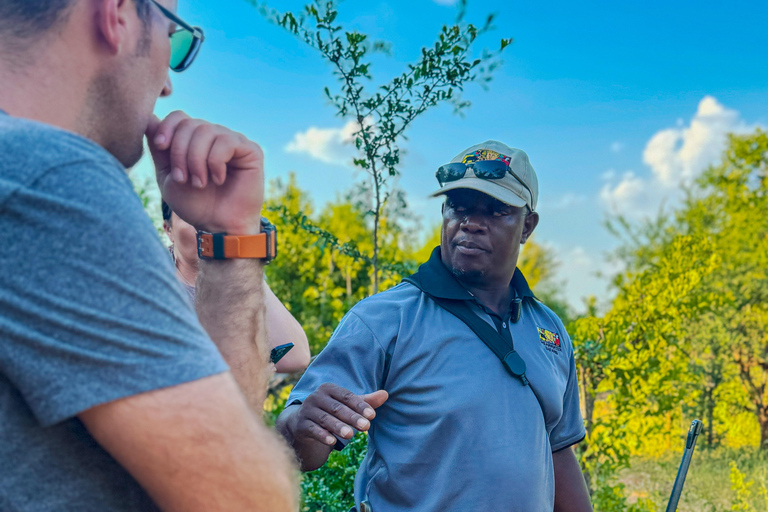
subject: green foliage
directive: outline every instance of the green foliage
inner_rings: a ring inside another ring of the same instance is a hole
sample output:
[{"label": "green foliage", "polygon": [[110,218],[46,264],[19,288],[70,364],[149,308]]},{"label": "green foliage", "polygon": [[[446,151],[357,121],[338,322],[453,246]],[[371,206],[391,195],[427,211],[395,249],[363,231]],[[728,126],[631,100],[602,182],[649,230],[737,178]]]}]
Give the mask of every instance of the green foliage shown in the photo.
[{"label": "green foliage", "polygon": [[745,432],[740,422],[745,411],[751,412],[760,432],[759,441],[765,448],[768,435],[768,202],[766,170],[768,166],[768,135],[758,129],[753,135],[731,137],[721,163],[708,169],[688,190],[684,203],[675,212],[660,212],[658,217],[636,227],[618,218],[609,227],[625,241],[617,253],[627,269],[615,279],[617,294],[610,310],[600,318],[594,311],[569,325],[575,349],[588,433],[587,442],[579,451],[596,504],[605,500],[604,507],[619,506],[608,502],[618,493],[614,475],[628,466],[632,453],[660,454],[671,449],[677,451],[682,445],[657,442],[681,436],[691,416],[701,416],[705,423],[704,446],[712,447],[720,443],[743,444]]},{"label": "green foliage", "polygon": [[[279,256],[265,270],[270,287],[304,328],[313,354],[317,354],[324,347],[341,318],[354,304],[373,293],[373,262],[366,254],[370,254],[372,229],[369,218],[350,196],[329,204],[316,214],[306,193],[299,188],[292,174],[287,183],[277,180],[272,183],[265,206],[266,213],[277,227],[279,235]],[[387,259],[382,286],[387,287],[393,286],[416,268],[416,263],[408,256],[412,253],[407,242],[409,237],[399,225],[398,211],[385,209],[382,216],[380,236],[381,252]],[[327,226],[334,234],[317,226]]]},{"label": "green foliage", "polygon": [[302,512],[347,512],[354,504],[354,483],[357,470],[367,452],[367,436],[363,433],[358,433],[343,451],[332,453],[327,462],[322,468],[304,475],[301,486],[303,499]]},{"label": "green foliage", "polygon": [[752,504],[757,498],[765,505],[761,510],[768,510],[768,490],[765,485],[755,486],[755,480],[746,480],[746,475],[739,470],[735,462],[731,461],[729,465],[730,469],[730,475],[731,489],[735,492],[736,497],[730,509],[731,511],[758,512],[758,509]]},{"label": "green foliage", "polygon": [[472,51],[478,37],[492,29],[492,14],[481,26],[464,22],[465,2],[461,5],[460,17],[455,24],[443,26],[436,42],[422,49],[421,58],[387,83],[371,88],[371,54],[388,53],[391,46],[386,42],[369,40],[368,36],[353,29],[345,29],[338,20],[339,14],[335,0],[314,0],[299,14],[278,12],[255,0],[249,0],[271,21],[285,29],[319,52],[322,58],[330,64],[337,79],[338,91],[325,86],[324,92],[339,117],[349,117],[358,125],[354,135],[357,154],[352,163],[370,176],[370,181],[362,184],[369,197],[366,209],[373,216],[372,237],[373,293],[379,291],[380,232],[386,206],[394,191],[390,185],[391,179],[398,175],[401,156],[400,144],[409,125],[427,110],[441,104],[451,105],[457,113],[471,105],[460,94],[467,83],[487,84],[500,62],[497,57],[512,40],[502,39],[498,51],[484,51],[480,57],[472,58]]}]

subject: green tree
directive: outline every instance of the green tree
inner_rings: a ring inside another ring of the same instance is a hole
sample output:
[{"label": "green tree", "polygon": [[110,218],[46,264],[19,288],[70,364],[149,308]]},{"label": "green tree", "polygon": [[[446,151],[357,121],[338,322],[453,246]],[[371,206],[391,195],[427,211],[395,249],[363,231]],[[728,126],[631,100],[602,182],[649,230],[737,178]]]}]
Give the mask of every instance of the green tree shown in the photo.
[{"label": "green tree", "polygon": [[336,93],[326,86],[325,93],[339,117],[349,117],[356,123],[355,144],[358,154],[353,160],[355,166],[369,175],[371,181],[363,184],[370,193],[371,200],[366,209],[373,217],[372,238],[373,292],[379,291],[381,234],[384,211],[392,194],[391,179],[398,175],[401,155],[400,145],[410,124],[427,110],[441,104],[451,105],[457,113],[470,106],[460,95],[466,84],[476,82],[486,84],[499,64],[498,55],[512,40],[502,38],[499,50],[493,52],[485,51],[477,58],[472,57],[473,47],[479,37],[492,29],[493,15],[489,16],[484,24],[477,26],[463,20],[467,0],[462,0],[459,17],[454,25],[444,25],[436,42],[422,49],[420,59],[386,84],[371,88],[371,54],[389,52],[389,43],[369,40],[367,36],[355,30],[348,30],[339,24],[337,6],[335,0],[315,0],[296,15],[290,12],[281,13],[254,0],[250,0],[269,19],[298,37],[317,51],[331,66],[338,80]]},{"label": "green tree", "polygon": [[[317,213],[305,192],[300,189],[292,173],[287,182],[279,179],[272,182],[265,206],[265,216],[280,214],[273,218],[279,234],[279,256],[266,269],[268,284],[304,328],[313,354],[317,354],[324,347],[338,323],[347,311],[359,301],[373,293],[373,267],[371,259],[364,255],[370,251],[372,242],[370,217],[361,208],[352,194],[341,196]],[[409,256],[411,249],[402,241],[408,238],[400,225],[397,210],[384,209],[382,217],[380,233],[381,251],[388,261],[382,282],[382,286],[392,286],[416,268]],[[323,225],[333,231],[334,235],[316,226]]]}]

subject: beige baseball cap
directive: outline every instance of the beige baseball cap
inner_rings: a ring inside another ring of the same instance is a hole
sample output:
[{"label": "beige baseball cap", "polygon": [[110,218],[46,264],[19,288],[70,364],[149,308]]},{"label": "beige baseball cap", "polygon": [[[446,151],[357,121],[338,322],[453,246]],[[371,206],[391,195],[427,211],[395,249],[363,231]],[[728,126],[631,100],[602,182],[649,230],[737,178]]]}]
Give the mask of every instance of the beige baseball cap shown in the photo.
[{"label": "beige baseball cap", "polygon": [[483,179],[476,177],[471,167],[467,169],[464,177],[457,180],[445,183],[440,189],[429,195],[434,198],[451,190],[464,188],[480,191],[505,203],[517,207],[528,206],[531,211],[535,211],[538,198],[538,179],[526,153],[520,149],[512,148],[498,141],[490,140],[485,142],[472,146],[461,152],[451,160],[451,163],[470,163],[483,160],[502,160],[508,164],[514,176],[508,172],[502,179]]}]

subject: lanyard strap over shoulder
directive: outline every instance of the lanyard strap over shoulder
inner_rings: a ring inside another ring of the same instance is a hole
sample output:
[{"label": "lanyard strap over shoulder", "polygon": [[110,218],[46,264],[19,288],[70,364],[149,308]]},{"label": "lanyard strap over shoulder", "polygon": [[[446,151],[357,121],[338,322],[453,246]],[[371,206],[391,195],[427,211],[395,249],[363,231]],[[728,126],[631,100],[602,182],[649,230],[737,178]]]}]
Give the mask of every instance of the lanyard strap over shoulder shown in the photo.
[{"label": "lanyard strap over shoulder", "polygon": [[433,296],[422,287],[418,281],[409,277],[403,280],[418,288],[440,306],[464,322],[488,347],[500,360],[508,373],[514,377],[520,379],[523,385],[527,387],[529,383],[526,377],[526,364],[522,358],[494,328],[473,312],[469,308],[464,301],[445,299]]}]

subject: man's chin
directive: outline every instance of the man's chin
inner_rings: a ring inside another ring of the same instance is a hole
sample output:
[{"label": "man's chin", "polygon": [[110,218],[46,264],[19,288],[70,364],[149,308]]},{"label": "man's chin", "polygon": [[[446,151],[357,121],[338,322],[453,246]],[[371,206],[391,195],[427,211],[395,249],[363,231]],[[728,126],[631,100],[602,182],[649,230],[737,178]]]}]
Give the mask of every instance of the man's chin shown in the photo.
[{"label": "man's chin", "polygon": [[113,155],[128,171],[140,161],[144,153],[143,138],[142,136],[138,144],[134,144],[133,147],[116,148],[114,151],[110,151]]},{"label": "man's chin", "polygon": [[482,279],[486,274],[486,270],[482,269],[459,267],[455,267],[450,269],[452,274],[461,281],[474,281]]}]

